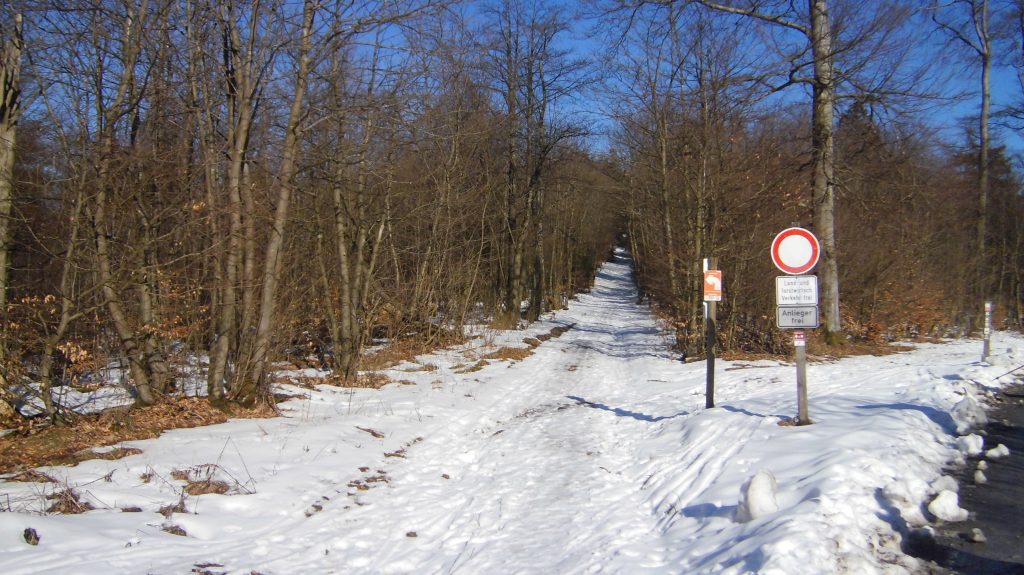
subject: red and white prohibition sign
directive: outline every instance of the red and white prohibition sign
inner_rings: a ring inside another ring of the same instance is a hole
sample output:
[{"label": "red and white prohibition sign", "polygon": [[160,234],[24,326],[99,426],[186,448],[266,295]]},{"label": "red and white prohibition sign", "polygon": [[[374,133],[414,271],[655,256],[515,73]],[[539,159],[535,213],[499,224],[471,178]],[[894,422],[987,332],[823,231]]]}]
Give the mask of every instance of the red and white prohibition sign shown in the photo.
[{"label": "red and white prohibition sign", "polygon": [[820,253],[820,245],[814,234],[804,228],[792,227],[784,230],[778,234],[772,242],[771,253],[772,259],[776,267],[786,274],[799,275],[811,270],[818,262]]}]

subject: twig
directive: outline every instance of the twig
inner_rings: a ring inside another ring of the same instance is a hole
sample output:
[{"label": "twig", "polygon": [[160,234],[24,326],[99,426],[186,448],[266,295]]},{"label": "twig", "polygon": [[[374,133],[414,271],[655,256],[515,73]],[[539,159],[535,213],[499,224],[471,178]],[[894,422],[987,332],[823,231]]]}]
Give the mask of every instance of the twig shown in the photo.
[{"label": "twig", "polygon": [[1015,368],[992,379],[992,381],[995,381],[1005,376],[1015,372],[1023,368],[1024,368],[1024,364],[1021,365]]}]

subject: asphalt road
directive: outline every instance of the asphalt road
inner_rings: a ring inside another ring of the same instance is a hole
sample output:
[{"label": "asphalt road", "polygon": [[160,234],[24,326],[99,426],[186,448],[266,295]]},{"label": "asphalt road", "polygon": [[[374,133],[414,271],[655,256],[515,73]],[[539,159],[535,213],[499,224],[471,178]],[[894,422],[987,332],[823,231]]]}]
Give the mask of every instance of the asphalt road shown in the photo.
[{"label": "asphalt road", "polygon": [[[989,468],[984,472],[989,482],[976,486],[973,477],[978,459],[972,459],[959,474],[960,492],[960,506],[970,511],[970,518],[965,522],[950,524],[938,530],[933,546],[925,555],[934,561],[933,572],[969,575],[1024,575],[1024,385],[1019,384],[1002,390],[993,409],[988,412],[990,422],[986,429],[985,445],[986,451],[1002,443],[1010,449],[1010,456],[997,459],[986,459]],[[981,529],[987,541],[975,543],[970,535],[974,528]]]}]

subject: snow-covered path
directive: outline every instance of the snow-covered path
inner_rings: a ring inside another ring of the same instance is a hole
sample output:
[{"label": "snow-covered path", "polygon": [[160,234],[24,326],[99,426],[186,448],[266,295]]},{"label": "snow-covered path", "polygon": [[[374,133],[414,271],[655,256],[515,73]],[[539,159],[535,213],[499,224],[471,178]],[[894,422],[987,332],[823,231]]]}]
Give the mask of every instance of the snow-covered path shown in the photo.
[{"label": "snow-covered path", "polygon": [[[644,545],[658,525],[637,489],[633,468],[637,440],[652,423],[669,415],[647,414],[611,406],[637,396],[637,389],[645,384],[654,359],[671,368],[663,335],[650,317],[643,317],[631,303],[636,297],[628,283],[628,268],[621,263],[605,267],[593,292],[560,319],[573,327],[515,366],[515,377],[494,383],[500,388],[481,391],[481,404],[471,417],[457,418],[439,428],[409,451],[409,457],[387,489],[368,494],[366,507],[335,521],[328,529],[353,529],[360,535],[342,548],[352,567],[366,567],[369,571],[485,573],[500,565],[511,565],[524,572],[583,572],[599,570],[630,548]],[[325,570],[331,565],[331,560],[308,552],[302,570]],[[537,549],[559,549],[559,554],[537,553]],[[415,532],[415,541],[402,541],[403,536]],[[673,415],[684,413],[666,405]]]},{"label": "snow-covered path", "polygon": [[[155,440],[132,442],[143,453],[115,461],[93,460],[74,467],[43,468],[58,484],[0,482],[0,572],[9,573],[695,573],[860,573],[913,571],[916,561],[900,553],[899,536],[934,519],[922,507],[947,486],[941,478],[943,465],[962,458],[975,441],[956,438],[994,378],[1024,359],[1024,338],[998,333],[992,364],[977,364],[978,341],[921,346],[913,353],[816,363],[809,367],[812,427],[778,426],[795,411],[794,367],[774,361],[719,362],[717,408],[704,410],[704,364],[682,364],[668,352],[669,342],[646,308],[637,306],[624,253],[603,267],[592,292],[528,331],[493,333],[468,345],[395,367],[388,375],[412,383],[376,390],[321,387],[283,405],[287,417],[169,432]],[[759,471],[771,472],[777,481],[776,510],[744,523],[735,520],[741,485]],[[489,351],[570,326],[520,361],[493,361],[477,370],[467,368]],[[48,494],[70,487],[97,510],[74,516],[42,514]],[[228,493],[189,495],[183,477],[223,481]],[[26,545],[20,535],[29,526],[40,534],[39,546]]]}]

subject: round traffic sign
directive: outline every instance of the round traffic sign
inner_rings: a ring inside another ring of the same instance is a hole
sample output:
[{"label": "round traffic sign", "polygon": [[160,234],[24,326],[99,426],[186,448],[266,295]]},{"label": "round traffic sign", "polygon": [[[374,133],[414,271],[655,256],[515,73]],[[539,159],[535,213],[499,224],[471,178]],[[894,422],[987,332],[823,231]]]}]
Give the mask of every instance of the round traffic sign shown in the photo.
[{"label": "round traffic sign", "polygon": [[813,233],[803,228],[795,227],[781,231],[772,242],[771,253],[773,262],[782,272],[793,275],[803,274],[813,268],[818,262],[820,251],[820,245]]}]

